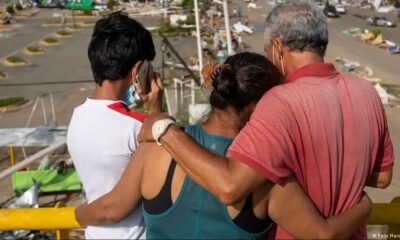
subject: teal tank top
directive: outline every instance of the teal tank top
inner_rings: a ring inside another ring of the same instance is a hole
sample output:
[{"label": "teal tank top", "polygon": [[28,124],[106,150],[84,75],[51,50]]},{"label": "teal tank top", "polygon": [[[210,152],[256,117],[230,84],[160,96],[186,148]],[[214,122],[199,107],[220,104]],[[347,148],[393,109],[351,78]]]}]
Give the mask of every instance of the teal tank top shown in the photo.
[{"label": "teal tank top", "polygon": [[[169,209],[162,213],[154,215],[148,213],[143,207],[143,212],[146,225],[146,229],[147,239],[265,239],[268,229],[272,226],[272,222],[265,230],[257,234],[250,233],[243,230],[235,224],[229,215],[226,206],[219,201],[216,197],[195,183],[187,176],[186,176],[180,193],[175,203]],[[198,125],[186,127],[186,132],[199,144],[208,150],[220,156],[225,156],[226,153],[233,140],[227,138],[211,135],[207,133]]]}]

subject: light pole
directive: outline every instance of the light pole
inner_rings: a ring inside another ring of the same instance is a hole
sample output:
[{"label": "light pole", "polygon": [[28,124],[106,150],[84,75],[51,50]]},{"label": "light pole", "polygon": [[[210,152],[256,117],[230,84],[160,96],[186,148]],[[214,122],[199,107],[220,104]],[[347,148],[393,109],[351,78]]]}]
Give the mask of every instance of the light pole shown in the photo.
[{"label": "light pole", "polygon": [[225,25],[227,41],[227,45],[228,55],[232,55],[233,54],[232,45],[231,33],[230,29],[229,16],[227,0],[223,0],[223,4],[224,14]]},{"label": "light pole", "polygon": [[[198,4],[198,0],[194,0],[195,9],[196,27],[197,44],[198,52],[198,57],[199,67],[199,71],[201,71],[203,67],[203,63],[202,48],[201,40],[200,25],[199,9]],[[202,84],[203,80],[201,74],[200,73],[201,82]]]}]

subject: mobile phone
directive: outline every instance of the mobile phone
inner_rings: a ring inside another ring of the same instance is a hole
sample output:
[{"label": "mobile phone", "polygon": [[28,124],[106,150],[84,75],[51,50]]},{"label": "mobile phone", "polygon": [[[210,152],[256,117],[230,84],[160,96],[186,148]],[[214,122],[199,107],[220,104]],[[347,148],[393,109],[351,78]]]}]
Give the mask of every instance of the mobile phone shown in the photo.
[{"label": "mobile phone", "polygon": [[142,88],[144,94],[148,94],[151,90],[151,85],[152,77],[154,77],[149,75],[152,75],[152,67],[150,63],[146,60],[144,60],[141,64],[138,71],[136,78],[139,84]]}]

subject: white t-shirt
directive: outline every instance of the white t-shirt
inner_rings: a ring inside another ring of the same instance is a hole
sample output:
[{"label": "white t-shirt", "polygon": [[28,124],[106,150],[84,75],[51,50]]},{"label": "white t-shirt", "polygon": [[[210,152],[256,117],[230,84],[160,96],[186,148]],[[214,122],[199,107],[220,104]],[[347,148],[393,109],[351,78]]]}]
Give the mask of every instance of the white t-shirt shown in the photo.
[{"label": "white t-shirt", "polygon": [[[145,116],[138,113],[129,112],[126,107],[121,101],[102,100],[96,100],[88,98],[84,103],[76,108],[73,113],[68,132],[67,141],[68,149],[76,169],[84,188],[89,203],[111,191],[118,182],[124,170],[132,155],[136,150],[138,145],[137,140],[137,136],[139,132]],[[87,227],[85,233],[87,239],[132,239],[145,238],[145,231],[143,215],[139,205],[128,217],[119,223],[100,227]]]}]

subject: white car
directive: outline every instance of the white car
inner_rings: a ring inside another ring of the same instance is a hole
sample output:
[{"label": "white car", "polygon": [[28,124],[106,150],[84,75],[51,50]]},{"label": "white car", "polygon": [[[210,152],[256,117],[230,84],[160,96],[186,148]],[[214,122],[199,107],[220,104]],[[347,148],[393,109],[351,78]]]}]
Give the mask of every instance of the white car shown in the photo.
[{"label": "white car", "polygon": [[341,5],[339,4],[335,6],[336,10],[339,14],[345,14],[346,13],[346,9],[344,5]]},{"label": "white car", "polygon": [[374,16],[376,17],[371,17],[367,18],[367,25],[375,26],[392,27],[396,27],[396,23],[388,20],[387,18],[379,16]]}]

